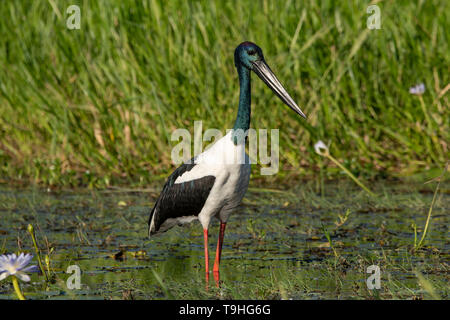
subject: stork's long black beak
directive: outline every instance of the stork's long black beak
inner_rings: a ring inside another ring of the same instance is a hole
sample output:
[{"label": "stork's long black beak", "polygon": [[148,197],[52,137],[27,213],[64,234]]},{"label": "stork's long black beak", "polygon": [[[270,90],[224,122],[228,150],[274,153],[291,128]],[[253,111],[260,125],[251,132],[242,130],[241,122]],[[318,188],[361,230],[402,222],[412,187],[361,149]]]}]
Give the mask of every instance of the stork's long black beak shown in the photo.
[{"label": "stork's long black beak", "polygon": [[252,62],[253,70],[259,77],[284,103],[301,116],[306,119],[306,115],[302,111],[290,96],[272,71],[264,60],[260,60],[258,61]]}]

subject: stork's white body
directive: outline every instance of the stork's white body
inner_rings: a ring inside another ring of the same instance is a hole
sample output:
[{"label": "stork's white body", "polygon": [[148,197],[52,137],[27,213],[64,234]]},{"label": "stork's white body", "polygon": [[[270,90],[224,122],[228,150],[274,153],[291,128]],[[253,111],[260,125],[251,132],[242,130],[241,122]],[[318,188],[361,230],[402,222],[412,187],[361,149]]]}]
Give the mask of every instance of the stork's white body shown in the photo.
[{"label": "stork's white body", "polygon": [[194,158],[195,165],[192,170],[185,172],[175,180],[175,185],[195,180],[207,176],[214,176],[215,180],[214,184],[204,205],[198,216],[184,216],[167,219],[160,227],[161,231],[166,230],[177,224],[180,225],[198,219],[202,225],[204,229],[208,229],[211,219],[215,216],[222,222],[226,223],[234,208],[239,205],[247,190],[250,178],[251,166],[249,157],[245,152],[245,142],[238,144],[234,144],[232,137],[233,130],[230,130],[225,136],[220,139],[205,151]]}]

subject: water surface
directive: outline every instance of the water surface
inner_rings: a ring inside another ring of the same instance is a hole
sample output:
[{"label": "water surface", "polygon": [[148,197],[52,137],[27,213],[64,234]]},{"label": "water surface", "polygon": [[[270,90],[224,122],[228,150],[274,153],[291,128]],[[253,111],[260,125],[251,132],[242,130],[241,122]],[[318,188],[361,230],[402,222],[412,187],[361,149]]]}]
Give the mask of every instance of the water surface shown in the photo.
[{"label": "water surface", "polygon": [[[218,299],[340,299],[395,298],[418,299],[436,297],[449,298],[449,259],[448,214],[450,207],[448,185],[443,185],[434,208],[430,229],[424,249],[413,251],[415,222],[421,236],[433,194],[433,186],[379,183],[374,186],[378,195],[376,199],[369,197],[349,183],[340,182],[328,185],[319,193],[314,183],[301,183],[287,190],[257,186],[251,187],[242,204],[230,219],[226,230],[221,269],[222,288],[216,290],[211,280],[209,291],[205,291],[204,278],[203,234],[198,221],[183,227],[178,227],[151,239],[146,238],[149,212],[159,191],[158,187],[144,190],[114,189],[99,191],[82,190],[54,191],[1,187],[0,192],[0,254],[21,251],[34,253],[31,238],[27,231],[28,223],[34,224],[42,256],[50,252],[51,270],[51,281],[46,282],[43,275],[33,275],[31,283],[21,284],[27,299],[190,299],[205,298]],[[68,290],[66,282],[70,275],[65,272],[70,265],[78,265],[82,271],[80,290]],[[378,265],[381,270],[381,290],[369,290],[365,282],[370,275],[366,271],[369,265]],[[210,260],[212,269],[219,224],[215,220],[210,230]],[[15,299],[10,281],[0,281],[0,299]],[[327,239],[327,233],[332,240],[331,247]]]}]

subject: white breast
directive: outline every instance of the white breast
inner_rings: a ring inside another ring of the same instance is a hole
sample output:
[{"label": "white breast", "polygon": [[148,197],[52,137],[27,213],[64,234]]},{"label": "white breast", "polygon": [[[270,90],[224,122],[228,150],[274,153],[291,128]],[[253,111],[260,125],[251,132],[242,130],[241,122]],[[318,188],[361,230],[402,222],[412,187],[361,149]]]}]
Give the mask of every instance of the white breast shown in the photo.
[{"label": "white breast", "polygon": [[249,156],[245,153],[245,143],[235,145],[232,140],[231,131],[207,150],[195,158],[196,166],[176,179],[175,184],[184,182],[210,175],[216,178],[213,188],[212,188],[203,208],[198,217],[204,228],[208,227],[212,217],[217,216],[222,222],[226,222],[230,214],[240,203],[248,187],[251,169]]}]

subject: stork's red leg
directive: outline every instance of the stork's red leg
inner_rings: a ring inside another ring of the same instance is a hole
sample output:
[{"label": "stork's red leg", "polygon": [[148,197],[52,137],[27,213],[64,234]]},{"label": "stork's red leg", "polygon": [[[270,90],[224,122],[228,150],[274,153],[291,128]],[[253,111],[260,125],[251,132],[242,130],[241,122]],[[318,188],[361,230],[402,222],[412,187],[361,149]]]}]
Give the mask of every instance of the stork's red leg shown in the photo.
[{"label": "stork's red leg", "polygon": [[209,264],[208,245],[208,229],[204,229],[204,245],[205,263],[205,270],[206,288],[208,288],[209,276]]},{"label": "stork's red leg", "polygon": [[220,276],[219,269],[220,262],[222,249],[223,241],[226,225],[226,223],[221,222],[219,236],[217,245],[215,263],[214,262],[213,273],[217,288],[218,287],[219,287]]}]

